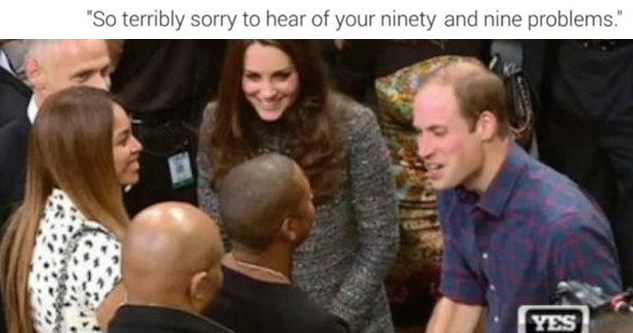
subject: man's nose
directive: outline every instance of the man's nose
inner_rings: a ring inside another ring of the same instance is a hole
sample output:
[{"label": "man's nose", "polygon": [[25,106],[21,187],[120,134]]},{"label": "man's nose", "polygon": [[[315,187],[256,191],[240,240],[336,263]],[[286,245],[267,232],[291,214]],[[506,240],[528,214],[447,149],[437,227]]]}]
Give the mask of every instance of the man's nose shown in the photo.
[{"label": "man's nose", "polygon": [[101,75],[97,76],[96,76],[91,80],[87,83],[87,85],[92,87],[106,90],[110,91],[111,82],[110,77],[109,75],[105,76],[99,76]]},{"label": "man's nose", "polygon": [[418,153],[419,157],[423,160],[431,155],[433,150],[432,146],[428,139],[426,139],[420,136],[418,139]]}]

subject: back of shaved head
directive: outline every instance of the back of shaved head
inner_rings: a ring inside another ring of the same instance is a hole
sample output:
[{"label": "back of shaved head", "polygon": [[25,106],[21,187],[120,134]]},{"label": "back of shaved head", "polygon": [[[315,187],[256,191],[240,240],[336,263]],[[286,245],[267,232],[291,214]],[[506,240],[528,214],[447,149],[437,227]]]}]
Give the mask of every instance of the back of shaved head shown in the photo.
[{"label": "back of shaved head", "polygon": [[271,243],[275,233],[285,217],[297,217],[297,205],[303,197],[305,189],[301,184],[303,173],[297,164],[291,159],[279,154],[265,154],[243,163],[233,168],[221,182],[219,194],[220,210],[220,217],[227,231],[232,242],[256,251],[266,249]]},{"label": "back of shaved head", "polygon": [[198,272],[208,271],[215,266],[219,267],[219,263],[223,255],[222,243],[216,223],[205,213],[195,207],[185,203],[170,202],[158,204],[145,209],[134,218],[125,236],[122,251],[122,268],[123,280],[131,300],[161,304],[185,298],[191,277]]}]

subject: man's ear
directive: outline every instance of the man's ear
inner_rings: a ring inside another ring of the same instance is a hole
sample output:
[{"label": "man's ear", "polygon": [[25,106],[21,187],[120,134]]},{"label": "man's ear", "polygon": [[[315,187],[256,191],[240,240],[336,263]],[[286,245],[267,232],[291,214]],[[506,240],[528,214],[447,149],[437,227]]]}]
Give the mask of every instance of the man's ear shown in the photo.
[{"label": "man's ear", "polygon": [[498,122],[496,117],[491,111],[485,110],[481,112],[478,118],[476,126],[476,130],[480,136],[483,141],[489,141],[496,137],[498,128]]},{"label": "man's ear", "polygon": [[217,292],[213,287],[209,272],[205,271],[200,271],[193,276],[190,281],[189,290],[189,295],[190,301],[196,309],[196,310],[201,311],[205,308],[209,301],[215,297],[215,293]]},{"label": "man's ear", "polygon": [[35,91],[39,90],[41,91],[45,85],[46,75],[40,63],[36,60],[32,58],[27,58],[24,66],[26,75],[34,90]]},{"label": "man's ear", "polygon": [[287,240],[292,243],[296,242],[299,238],[296,222],[297,224],[297,220],[294,219],[289,217],[286,217],[282,223],[280,229],[280,231],[283,237]]}]

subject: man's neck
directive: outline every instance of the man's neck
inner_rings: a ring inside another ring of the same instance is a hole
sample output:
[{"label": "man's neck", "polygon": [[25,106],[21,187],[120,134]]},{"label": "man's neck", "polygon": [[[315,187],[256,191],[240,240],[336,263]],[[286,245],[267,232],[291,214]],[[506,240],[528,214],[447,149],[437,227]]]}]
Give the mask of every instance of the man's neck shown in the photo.
[{"label": "man's neck", "polygon": [[254,252],[242,249],[238,247],[233,250],[230,254],[232,257],[238,264],[243,263],[243,264],[256,266],[276,272],[283,276],[289,281],[292,271],[292,250],[285,248],[287,247],[282,245],[276,246],[274,245],[269,248],[260,252]]},{"label": "man's neck", "polygon": [[509,137],[504,139],[495,139],[491,142],[486,144],[484,147],[484,161],[479,175],[464,187],[479,194],[486,192],[508,157],[512,142]]},{"label": "man's neck", "polygon": [[126,304],[132,305],[143,306],[150,306],[160,308],[172,309],[190,313],[198,315],[197,311],[189,304],[184,301],[171,300],[165,299],[155,299],[156,294],[151,297],[147,298],[139,297],[131,297],[128,293]]}]

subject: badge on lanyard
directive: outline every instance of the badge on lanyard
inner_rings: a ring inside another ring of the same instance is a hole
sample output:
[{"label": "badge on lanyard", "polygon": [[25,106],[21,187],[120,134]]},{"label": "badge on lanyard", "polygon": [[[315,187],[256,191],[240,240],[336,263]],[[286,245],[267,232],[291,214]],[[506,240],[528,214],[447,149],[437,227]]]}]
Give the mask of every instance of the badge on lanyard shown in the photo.
[{"label": "badge on lanyard", "polygon": [[170,175],[171,176],[172,188],[177,189],[185,187],[194,183],[190,160],[188,152],[185,151],[171,156],[168,160]]}]

